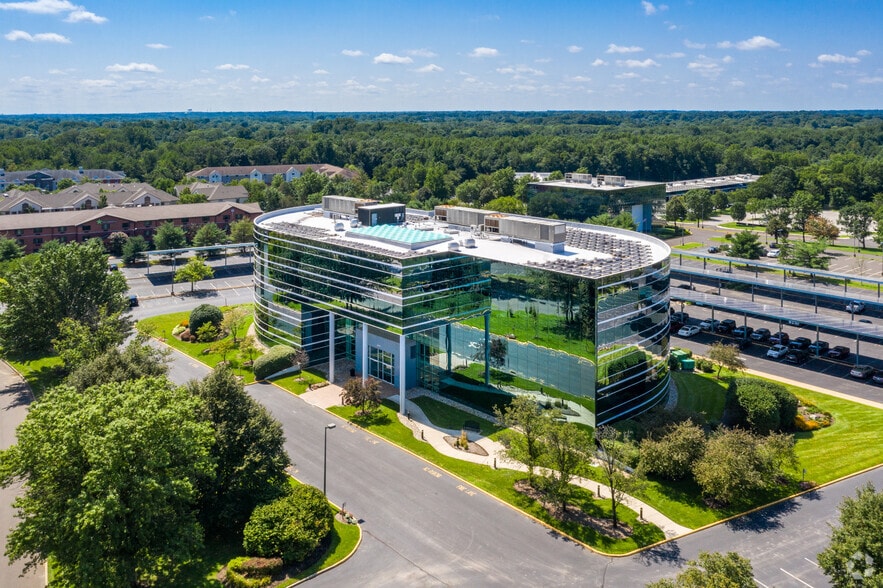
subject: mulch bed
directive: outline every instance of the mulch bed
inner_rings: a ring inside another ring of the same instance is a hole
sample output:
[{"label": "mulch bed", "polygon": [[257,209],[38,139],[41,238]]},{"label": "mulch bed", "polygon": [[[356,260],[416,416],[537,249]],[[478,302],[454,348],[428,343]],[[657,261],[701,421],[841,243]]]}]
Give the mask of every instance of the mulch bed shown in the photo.
[{"label": "mulch bed", "polygon": [[550,516],[562,522],[570,522],[593,529],[604,536],[616,539],[624,539],[630,537],[633,532],[632,528],[621,521],[615,528],[611,519],[592,517],[575,505],[568,504],[563,514],[557,504],[550,501],[545,493],[530,486],[527,480],[517,480],[513,486],[516,491],[540,503]]},{"label": "mulch bed", "polygon": [[450,436],[445,436],[444,439],[447,443],[456,449],[481,456],[489,456],[488,452],[478,444],[472,441],[468,442],[468,449],[462,449],[456,445],[460,437]]}]

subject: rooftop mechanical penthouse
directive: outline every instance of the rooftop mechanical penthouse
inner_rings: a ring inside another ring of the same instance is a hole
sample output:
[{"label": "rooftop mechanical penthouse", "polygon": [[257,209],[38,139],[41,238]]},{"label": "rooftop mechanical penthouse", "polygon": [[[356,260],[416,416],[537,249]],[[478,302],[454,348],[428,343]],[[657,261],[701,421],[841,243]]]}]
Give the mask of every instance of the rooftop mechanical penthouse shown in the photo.
[{"label": "rooftop mechanical penthouse", "polygon": [[631,231],[457,207],[439,206],[434,212],[407,210],[404,205],[326,195],[321,206],[300,207],[266,213],[255,220],[256,327],[262,340],[304,348],[312,365],[325,364],[338,379],[354,375],[375,377],[394,386],[402,399],[414,387],[426,388],[487,410],[514,394],[527,394],[561,410],[569,420],[594,426],[640,413],[665,400],[668,391],[669,247],[659,240]]}]

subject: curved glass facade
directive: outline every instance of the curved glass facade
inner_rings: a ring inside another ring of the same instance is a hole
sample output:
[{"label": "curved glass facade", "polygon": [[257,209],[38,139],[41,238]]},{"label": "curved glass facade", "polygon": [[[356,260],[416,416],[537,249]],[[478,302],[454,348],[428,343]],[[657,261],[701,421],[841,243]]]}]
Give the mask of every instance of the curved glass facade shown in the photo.
[{"label": "curved glass facade", "polygon": [[[512,261],[487,253],[482,242],[474,250],[442,247],[407,252],[358,242],[278,219],[311,213],[306,208],[272,213],[256,219],[255,276],[256,328],[262,340],[304,347],[314,365],[329,362],[329,349],[334,341],[334,358],[353,360],[357,373],[364,371],[404,390],[417,385],[489,410],[498,394],[531,394],[546,404],[560,408],[569,420],[594,426],[642,412],[666,399],[668,387],[669,255],[663,243],[648,264],[601,276],[590,276],[523,260],[524,246],[512,243]],[[567,231],[607,231],[601,228],[571,225]]]}]

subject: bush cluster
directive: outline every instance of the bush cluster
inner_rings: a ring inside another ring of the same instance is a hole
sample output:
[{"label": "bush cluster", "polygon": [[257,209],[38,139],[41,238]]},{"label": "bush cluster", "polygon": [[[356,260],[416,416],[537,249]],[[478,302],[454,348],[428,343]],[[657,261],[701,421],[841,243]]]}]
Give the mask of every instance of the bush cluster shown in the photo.
[{"label": "bush cluster", "polygon": [[195,308],[190,314],[189,323],[190,332],[194,334],[198,334],[202,326],[207,323],[211,323],[216,329],[220,330],[221,324],[223,320],[223,313],[218,307],[208,304],[202,304]]},{"label": "bush cluster", "polygon": [[819,422],[807,416],[801,414],[795,415],[794,425],[797,431],[805,432],[817,430],[822,427]]},{"label": "bush cluster", "polygon": [[754,378],[737,378],[732,381],[728,388],[723,422],[730,426],[741,426],[763,435],[776,431],[792,430],[795,425],[795,419],[798,413],[798,399],[782,385]]},{"label": "bush cluster", "polygon": [[256,380],[263,380],[272,375],[285,369],[292,367],[297,352],[293,347],[282,345],[276,345],[271,348],[263,355],[257,358],[254,362],[253,369]]},{"label": "bush cluster", "polygon": [[316,487],[301,485],[294,488],[290,494],[265,505],[257,507],[245,527],[243,535],[243,547],[248,554],[263,557],[281,557],[285,563],[299,563],[309,556],[321,543],[332,529],[334,513],[332,508],[323,495]]}]

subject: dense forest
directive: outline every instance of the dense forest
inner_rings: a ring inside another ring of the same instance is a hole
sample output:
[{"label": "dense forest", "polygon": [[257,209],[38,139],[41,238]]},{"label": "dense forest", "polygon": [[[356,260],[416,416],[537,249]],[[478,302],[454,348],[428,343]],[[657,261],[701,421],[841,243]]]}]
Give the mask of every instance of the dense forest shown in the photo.
[{"label": "dense forest", "polygon": [[335,114],[305,113],[265,113],[15,116],[0,117],[0,167],[8,170],[50,168],[102,168],[124,171],[128,177],[168,190],[189,171],[209,166],[291,163],[328,163],[362,171],[354,182],[310,178],[306,186],[275,185],[268,199],[262,187],[248,186],[267,208],[315,200],[316,195],[328,191],[405,202],[424,207],[456,197],[463,202],[486,205],[491,199],[521,195],[509,174],[499,175],[500,170],[574,172],[623,175],[631,179],[666,181],[739,173],[767,174],[778,168],[794,171],[798,184],[793,188],[810,192],[827,207],[839,208],[854,201],[870,201],[883,191],[883,113],[876,111],[810,112],[435,112]]}]

